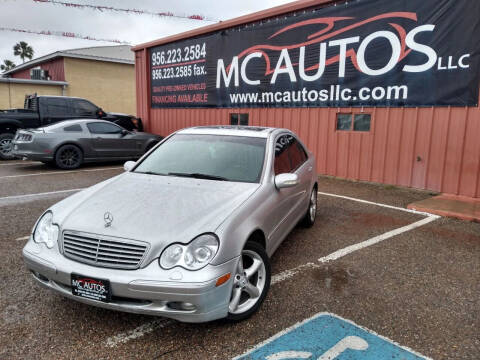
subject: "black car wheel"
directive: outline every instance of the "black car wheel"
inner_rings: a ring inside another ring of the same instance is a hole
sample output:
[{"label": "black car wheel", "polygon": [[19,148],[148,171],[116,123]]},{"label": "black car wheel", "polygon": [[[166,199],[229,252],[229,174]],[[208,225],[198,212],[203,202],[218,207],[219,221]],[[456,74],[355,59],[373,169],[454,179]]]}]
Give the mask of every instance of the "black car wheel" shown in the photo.
[{"label": "black car wheel", "polygon": [[82,164],[83,160],[83,154],[80,148],[74,145],[62,145],[57,151],[55,155],[55,163],[59,168],[64,169],[76,169]]},{"label": "black car wheel", "polygon": [[14,159],[13,153],[12,152],[13,148],[12,141],[14,139],[15,135],[11,133],[2,133],[4,134],[0,134],[0,159],[5,160],[9,160]]},{"label": "black car wheel", "polygon": [[233,278],[233,285],[232,292],[229,304],[229,310],[227,319],[233,321],[240,321],[246,319],[256,312],[264,301],[270,286],[271,276],[271,271],[269,259],[267,254],[262,246],[255,242],[248,241],[245,246],[240,257],[236,272]]}]

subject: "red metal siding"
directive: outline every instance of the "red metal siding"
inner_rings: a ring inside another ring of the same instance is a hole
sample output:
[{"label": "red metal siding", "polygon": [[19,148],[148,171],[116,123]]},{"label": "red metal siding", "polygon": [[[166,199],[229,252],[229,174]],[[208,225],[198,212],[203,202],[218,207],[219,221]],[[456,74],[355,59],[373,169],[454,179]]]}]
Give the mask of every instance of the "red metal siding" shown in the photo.
[{"label": "red metal siding", "polygon": [[[233,112],[249,112],[250,125],[282,127],[288,128],[296,132],[316,156],[318,173],[353,179],[412,187],[480,198],[480,108],[346,108],[288,108],[222,109],[148,109],[145,105],[149,95],[145,87],[138,87],[138,92],[139,109],[149,131],[163,135],[167,135],[179,129],[192,126],[229,124],[229,114]],[[336,112],[347,112],[358,113],[363,112],[372,114],[371,132],[349,132],[336,130]]]},{"label": "red metal siding", "polygon": [[149,89],[149,78],[147,68],[147,55],[146,57],[147,50],[142,50],[135,53],[135,63],[136,85],[136,89],[137,99],[136,103],[137,109],[137,116],[141,118],[144,122],[148,117],[149,112],[148,110],[150,106],[149,102],[150,96],[139,96],[139,94],[142,94]]},{"label": "red metal siding", "polygon": [[24,69],[18,71],[12,74],[12,78],[31,79],[30,73],[30,69],[38,67],[49,72],[50,80],[55,81],[65,81],[64,58],[60,57],[46,62],[41,64],[37,64],[31,67]]}]

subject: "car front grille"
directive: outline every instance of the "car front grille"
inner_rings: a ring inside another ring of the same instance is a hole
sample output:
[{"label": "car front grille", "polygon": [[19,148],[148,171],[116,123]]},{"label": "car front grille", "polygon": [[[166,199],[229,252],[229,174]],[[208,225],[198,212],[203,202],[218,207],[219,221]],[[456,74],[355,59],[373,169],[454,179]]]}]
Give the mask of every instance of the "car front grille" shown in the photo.
[{"label": "car front grille", "polygon": [[76,261],[102,267],[125,269],[138,269],[148,250],[149,246],[145,243],[137,241],[109,237],[101,235],[92,234],[69,231],[63,231],[62,243],[63,251],[65,256]]}]

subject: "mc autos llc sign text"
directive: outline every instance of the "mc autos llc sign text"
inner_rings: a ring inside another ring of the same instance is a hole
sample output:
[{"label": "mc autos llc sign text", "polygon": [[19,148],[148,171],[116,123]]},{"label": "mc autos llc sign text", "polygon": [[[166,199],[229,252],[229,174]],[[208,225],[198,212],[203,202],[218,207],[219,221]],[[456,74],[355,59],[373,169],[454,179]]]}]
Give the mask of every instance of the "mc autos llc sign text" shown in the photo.
[{"label": "mc autos llc sign text", "polygon": [[478,101],[480,37],[471,35],[480,33],[480,2],[465,0],[429,0],[406,2],[402,0],[360,0],[291,14],[160,46],[150,49],[150,62],[152,107],[301,107],[398,106],[476,106]]}]

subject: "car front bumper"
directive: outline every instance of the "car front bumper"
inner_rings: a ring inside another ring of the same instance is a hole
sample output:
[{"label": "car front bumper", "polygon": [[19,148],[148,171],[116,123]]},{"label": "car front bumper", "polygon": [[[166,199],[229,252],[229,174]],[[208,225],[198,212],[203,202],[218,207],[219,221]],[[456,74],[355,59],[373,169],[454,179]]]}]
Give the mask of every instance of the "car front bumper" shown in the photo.
[{"label": "car front bumper", "polygon": [[[43,286],[71,299],[87,304],[112,310],[167,317],[184,322],[207,322],[227,316],[232,286],[232,276],[230,280],[220,286],[216,286],[216,282],[219,277],[228,273],[234,274],[238,261],[238,257],[217,266],[209,265],[202,269],[194,272],[182,269],[162,270],[155,260],[145,267],[135,270],[123,270],[97,267],[77,262],[69,259],[60,254],[57,247],[48,250],[43,244],[36,244],[31,237],[23,250],[23,257],[27,267],[32,273],[35,280]],[[71,273],[110,280],[112,299],[107,303],[77,296],[72,294],[71,281]],[[193,305],[195,309],[185,310],[172,307],[172,303],[188,303]],[[195,278],[203,281],[190,281],[193,273]],[[170,280],[181,276],[182,280]]]}]

